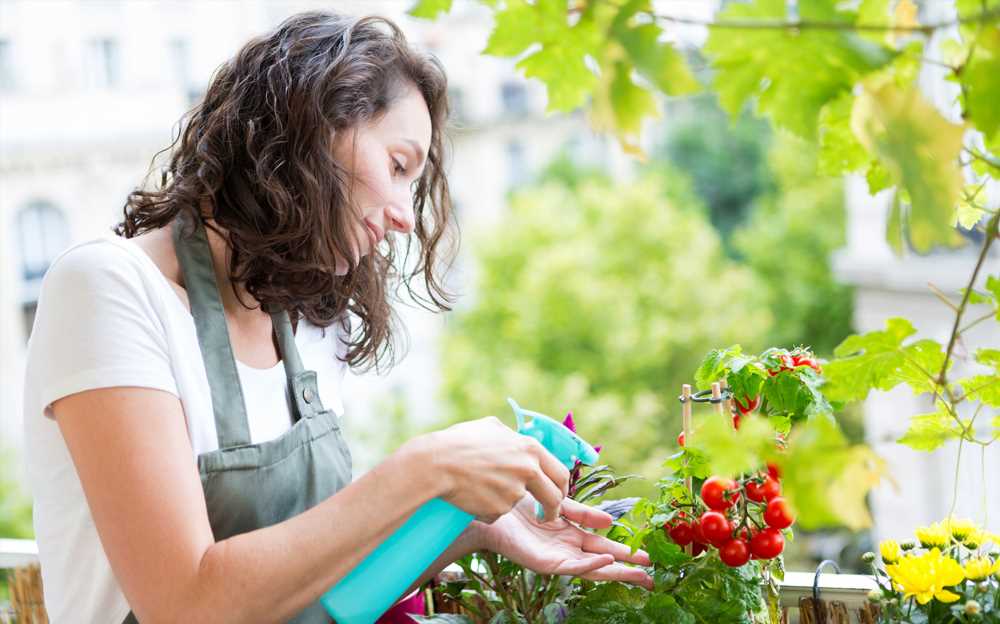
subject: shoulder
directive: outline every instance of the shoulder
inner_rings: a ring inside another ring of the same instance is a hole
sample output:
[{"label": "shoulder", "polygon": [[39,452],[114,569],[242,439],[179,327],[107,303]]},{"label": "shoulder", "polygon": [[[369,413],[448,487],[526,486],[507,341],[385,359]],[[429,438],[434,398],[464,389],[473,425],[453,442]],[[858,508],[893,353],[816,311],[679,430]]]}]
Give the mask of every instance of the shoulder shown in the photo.
[{"label": "shoulder", "polygon": [[75,284],[85,285],[115,279],[140,280],[147,276],[148,268],[143,264],[141,255],[142,251],[126,240],[111,236],[105,236],[88,240],[72,245],[56,257],[49,267],[44,278],[44,282],[58,282],[68,286]]}]

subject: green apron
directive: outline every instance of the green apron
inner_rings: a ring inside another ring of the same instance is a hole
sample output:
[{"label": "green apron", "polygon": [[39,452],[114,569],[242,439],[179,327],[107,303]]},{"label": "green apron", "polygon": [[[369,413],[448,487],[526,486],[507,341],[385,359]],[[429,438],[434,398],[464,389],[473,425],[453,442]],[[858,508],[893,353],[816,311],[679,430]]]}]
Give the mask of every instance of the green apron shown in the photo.
[{"label": "green apron", "polygon": [[[257,444],[251,443],[246,409],[203,223],[196,223],[192,236],[182,232],[190,229],[190,219],[181,212],[172,227],[175,249],[180,263],[210,387],[219,449],[198,455],[197,461],[211,526],[216,541],[281,522],[317,505],[351,482],[352,461],[350,451],[341,434],[339,419],[332,411],[323,407],[318,391],[315,371],[305,370],[298,352],[288,314],[283,310],[271,310],[271,317],[288,382],[292,427],[278,438]],[[328,624],[331,620],[318,601],[291,620],[296,624]],[[129,613],[124,624],[138,622],[133,613]]]}]

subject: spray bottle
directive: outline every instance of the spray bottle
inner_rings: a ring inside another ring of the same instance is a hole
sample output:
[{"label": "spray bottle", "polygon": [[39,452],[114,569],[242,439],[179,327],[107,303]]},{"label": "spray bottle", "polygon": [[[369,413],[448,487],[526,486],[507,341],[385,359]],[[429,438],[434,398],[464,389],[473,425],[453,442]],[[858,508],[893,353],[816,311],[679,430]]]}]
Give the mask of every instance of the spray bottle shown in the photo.
[{"label": "spray bottle", "polygon": [[[320,597],[321,603],[338,624],[373,624],[466,528],[475,519],[472,515],[439,498],[435,498],[422,505],[403,525],[337,584]],[[598,458],[597,450],[561,423],[545,415],[520,408],[513,399],[507,398],[517,419],[517,432],[536,439],[568,469],[572,470],[577,461],[587,465],[594,465]],[[536,513],[541,517],[541,507],[536,502]]]}]

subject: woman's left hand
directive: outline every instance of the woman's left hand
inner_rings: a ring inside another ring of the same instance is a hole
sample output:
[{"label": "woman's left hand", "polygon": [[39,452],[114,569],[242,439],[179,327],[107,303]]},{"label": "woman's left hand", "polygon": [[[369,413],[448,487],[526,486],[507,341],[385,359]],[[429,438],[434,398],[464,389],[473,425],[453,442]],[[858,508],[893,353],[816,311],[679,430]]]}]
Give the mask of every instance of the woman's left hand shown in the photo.
[{"label": "woman's left hand", "polygon": [[565,497],[561,506],[561,517],[544,523],[535,518],[535,499],[527,494],[512,510],[492,523],[481,527],[483,544],[486,549],[501,554],[515,563],[539,573],[577,576],[590,580],[619,581],[653,589],[653,580],[645,570],[627,566],[620,562],[651,566],[648,554],[641,549],[631,554],[627,546],[577,527],[573,522],[588,528],[603,529],[612,525],[612,516]]}]

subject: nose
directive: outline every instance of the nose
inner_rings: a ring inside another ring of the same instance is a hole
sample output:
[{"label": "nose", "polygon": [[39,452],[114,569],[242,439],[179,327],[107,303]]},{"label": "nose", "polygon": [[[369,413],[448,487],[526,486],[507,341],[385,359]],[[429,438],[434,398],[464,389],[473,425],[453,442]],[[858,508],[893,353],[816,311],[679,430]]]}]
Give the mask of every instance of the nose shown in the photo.
[{"label": "nose", "polygon": [[403,234],[408,234],[412,233],[415,227],[415,216],[412,204],[412,198],[407,197],[403,200],[390,203],[386,208],[385,217],[387,229],[397,231]]}]

